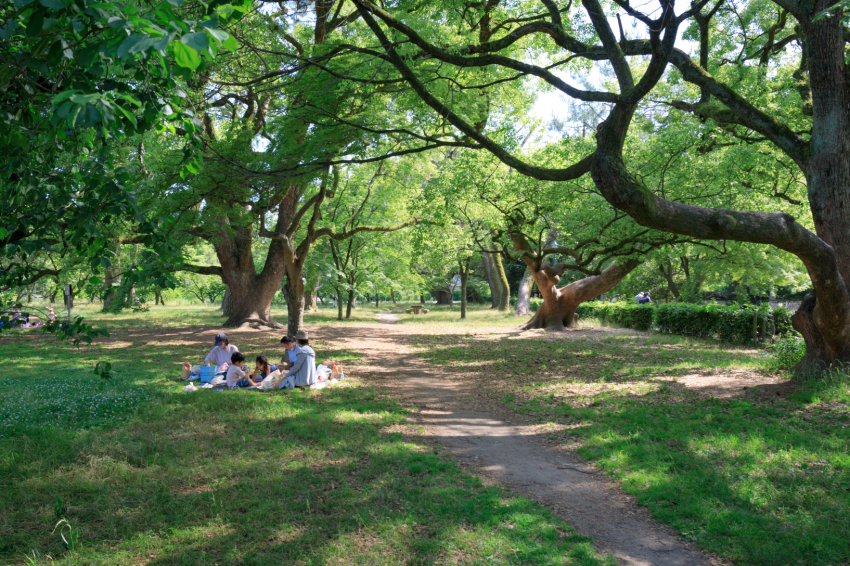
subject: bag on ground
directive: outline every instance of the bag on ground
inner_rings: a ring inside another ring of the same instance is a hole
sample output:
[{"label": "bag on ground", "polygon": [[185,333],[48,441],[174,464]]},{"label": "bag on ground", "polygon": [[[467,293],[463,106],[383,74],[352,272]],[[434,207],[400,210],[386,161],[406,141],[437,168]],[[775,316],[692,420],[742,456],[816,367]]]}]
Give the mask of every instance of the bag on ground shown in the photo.
[{"label": "bag on ground", "polygon": [[260,389],[267,390],[274,389],[278,388],[279,384],[283,379],[285,374],[284,374],[279,370],[275,370],[266,377],[263,380],[260,385]]},{"label": "bag on ground", "polygon": [[340,364],[334,364],[332,368],[331,375],[331,379],[344,380],[344,375],[343,370]]}]

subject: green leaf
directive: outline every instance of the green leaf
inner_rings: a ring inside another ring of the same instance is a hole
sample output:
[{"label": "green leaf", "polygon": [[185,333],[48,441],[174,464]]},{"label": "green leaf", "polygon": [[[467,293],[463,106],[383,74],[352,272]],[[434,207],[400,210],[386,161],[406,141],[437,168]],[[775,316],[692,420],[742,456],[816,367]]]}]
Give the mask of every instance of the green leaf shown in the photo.
[{"label": "green leaf", "polygon": [[165,35],[158,40],[154,45],[154,49],[160,51],[164,50],[167,46],[174,38],[177,34],[177,32],[172,32],[169,34]]},{"label": "green leaf", "polygon": [[51,46],[46,57],[46,61],[51,67],[57,65],[61,60],[63,52],[63,46],[61,41],[55,41]]},{"label": "green leaf", "polygon": [[201,32],[196,32],[192,33],[186,34],[180,39],[182,43],[191,47],[197,51],[202,52],[207,49],[209,45],[209,41],[205,33]]},{"label": "green leaf", "polygon": [[32,37],[36,36],[42,31],[44,23],[44,14],[39,10],[32,14],[26,28],[27,32],[27,36]]},{"label": "green leaf", "polygon": [[102,97],[98,93],[86,95],[84,94],[73,94],[70,98],[72,102],[79,105],[83,105],[88,103],[92,103]]},{"label": "green leaf", "polygon": [[8,235],[8,231],[5,228],[1,227],[0,228],[0,239],[4,238]]},{"label": "green leaf", "polygon": [[61,10],[67,7],[70,2],[66,2],[63,0],[39,0],[39,3],[49,9],[56,10]]},{"label": "green leaf", "polygon": [[178,66],[193,70],[197,69],[201,62],[201,58],[198,51],[180,42],[174,42],[174,50],[175,60]]},{"label": "green leaf", "polygon": [[89,284],[93,285],[98,286],[102,285],[102,280],[97,277],[94,276],[89,278]]},{"label": "green leaf", "polygon": [[117,58],[122,59],[129,55],[133,55],[144,51],[154,44],[154,40],[146,35],[132,34],[122,43],[117,52]]},{"label": "green leaf", "polygon": [[228,37],[223,41],[222,46],[227,49],[231,51],[238,51],[238,43],[234,36],[228,33]]}]

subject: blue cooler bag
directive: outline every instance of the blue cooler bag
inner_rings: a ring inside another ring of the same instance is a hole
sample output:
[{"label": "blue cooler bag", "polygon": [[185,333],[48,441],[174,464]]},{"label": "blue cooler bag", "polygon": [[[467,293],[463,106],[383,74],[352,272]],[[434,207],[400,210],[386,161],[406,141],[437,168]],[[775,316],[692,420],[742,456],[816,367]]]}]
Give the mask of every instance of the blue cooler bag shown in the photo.
[{"label": "blue cooler bag", "polygon": [[201,383],[208,383],[212,381],[217,372],[216,366],[200,366],[200,379]]}]

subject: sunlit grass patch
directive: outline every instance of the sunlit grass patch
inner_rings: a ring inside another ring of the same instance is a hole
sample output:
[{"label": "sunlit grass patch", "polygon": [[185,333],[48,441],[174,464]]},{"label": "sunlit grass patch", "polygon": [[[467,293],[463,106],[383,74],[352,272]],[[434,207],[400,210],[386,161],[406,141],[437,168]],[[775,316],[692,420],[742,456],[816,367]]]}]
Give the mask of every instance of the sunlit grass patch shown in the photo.
[{"label": "sunlit grass patch", "polygon": [[[292,392],[182,392],[183,383],[176,381],[179,360],[198,361],[211,347],[211,337],[223,318],[201,309],[170,308],[103,318],[114,334],[99,346],[75,348],[32,334],[0,337],[13,365],[13,373],[0,383],[0,423],[0,526],[0,563],[20,564],[27,555],[37,564],[363,564],[614,564],[594,554],[588,541],[538,505],[484,486],[437,450],[411,442],[392,430],[408,418],[405,409],[352,379],[342,387]],[[227,332],[249,358],[259,352],[279,359],[279,332]],[[360,358],[358,352],[335,347],[318,332],[313,344],[319,355],[352,364]],[[79,536],[79,545],[67,551],[53,528],[57,521],[57,497],[64,501],[61,515]],[[95,362],[108,358],[118,375],[105,382],[91,372]]]},{"label": "sunlit grass patch", "polygon": [[[726,346],[705,340],[659,335],[616,334],[611,336],[570,333],[559,335],[457,335],[450,341],[422,333],[410,337],[411,343],[430,364],[476,371],[475,391],[550,427],[547,437],[581,453],[616,479],[658,518],[672,525],[684,538],[740,564],[797,565],[843,564],[850,560],[850,524],[846,512],[850,505],[850,382],[832,375],[792,396],[759,393],[758,377],[770,377],[766,359],[756,349]],[[689,391],[681,382],[698,375],[718,380],[744,374],[757,385],[730,398],[715,399]]]}]

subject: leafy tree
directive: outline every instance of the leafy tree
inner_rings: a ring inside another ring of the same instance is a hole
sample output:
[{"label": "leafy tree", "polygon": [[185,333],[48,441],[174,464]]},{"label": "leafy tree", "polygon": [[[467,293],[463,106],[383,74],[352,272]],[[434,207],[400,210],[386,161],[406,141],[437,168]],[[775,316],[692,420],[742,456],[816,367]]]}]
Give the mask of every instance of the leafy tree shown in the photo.
[{"label": "leafy tree", "polygon": [[[221,276],[233,301],[225,326],[244,324],[278,326],[271,316],[270,304],[285,278],[289,332],[294,333],[302,326],[304,303],[304,267],[313,244],[324,237],[342,241],[359,233],[400,229],[417,219],[400,219],[396,225],[359,225],[350,229],[329,224],[325,212],[338,192],[342,165],[368,163],[459,141],[425,134],[411,142],[375,125],[389,104],[392,88],[370,79],[374,73],[369,68],[350,69],[345,56],[357,47],[348,41],[357,36],[357,12],[344,13],[345,2],[282,3],[278,12],[256,11],[237,23],[232,30],[242,44],[238,55],[220,59],[210,73],[186,82],[185,88],[203,125],[204,165],[199,175],[185,181],[175,174],[182,156],[173,146],[173,136],[150,137],[150,155],[152,198],[146,203],[161,215],[178,221],[187,243],[199,237],[215,246],[219,265],[178,264],[174,268]],[[263,257],[256,257],[253,245],[258,238],[270,241]],[[367,117],[372,126],[365,131],[363,124]],[[262,51],[262,59],[251,55]]]},{"label": "leafy tree", "polygon": [[[794,326],[805,338],[808,350],[803,366],[850,359],[850,299],[846,283],[850,277],[850,218],[846,214],[850,182],[850,107],[842,14],[822,16],[833,1],[757,0],[734,6],[702,0],[677,13],[674,4],[662,0],[652,13],[643,13],[624,0],[611,4],[639,23],[641,37],[631,38],[612,29],[612,13],[595,0],[583,0],[580,6],[543,0],[536,12],[530,3],[506,4],[491,2],[469,7],[461,21],[441,3],[412,15],[405,1],[386,10],[367,0],[353,0],[383,49],[383,56],[424,102],[466,136],[521,173],[542,180],[567,182],[588,174],[608,203],[646,227],[700,239],[732,240],[776,246],[797,256],[806,267],[814,289],[794,316]],[[648,188],[635,173],[624,152],[628,135],[654,89],[664,81],[683,81],[688,100],[674,99],[656,113],[656,120],[682,112],[696,117],[689,138],[716,139],[719,145],[756,143],[777,151],[805,178],[814,233],[788,213],[752,211],[747,208],[718,208],[674,200]],[[523,160],[490,133],[478,130],[465,109],[449,104],[454,91],[483,86],[472,79],[475,71],[486,72],[493,68],[512,69],[520,80],[534,78],[576,100],[607,104],[607,114],[596,130],[594,148],[567,166],[551,167]],[[615,81],[576,87],[555,69],[580,75],[600,60],[613,70]],[[679,30],[686,30],[700,45],[698,61],[676,46]],[[498,32],[479,42],[475,28],[498,20]],[[451,84],[434,76],[433,60],[453,70]],[[436,33],[435,26],[422,22],[427,17],[449,23],[458,33]],[[538,59],[548,56],[552,64],[538,63]]]},{"label": "leafy tree", "polygon": [[[110,266],[114,233],[131,223],[151,257],[171,252],[156,222],[142,215],[130,186],[133,172],[121,163],[122,144],[134,136],[156,127],[173,128],[176,121],[186,135],[183,174],[198,169],[191,150],[201,140],[195,135],[200,124],[183,104],[184,94],[176,88],[175,75],[204,67],[221,46],[235,48],[234,40],[217,26],[237,19],[246,8],[244,0],[198,4],[177,9],[178,1],[141,6],[83,0],[20,0],[0,10],[0,141],[0,197],[5,205],[0,211],[0,286],[29,285],[44,277],[58,277],[58,266],[45,266],[44,255],[64,258],[70,254],[89,263],[92,272]],[[133,277],[146,277],[155,271],[134,273]]]}]

